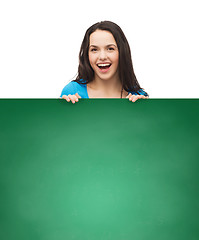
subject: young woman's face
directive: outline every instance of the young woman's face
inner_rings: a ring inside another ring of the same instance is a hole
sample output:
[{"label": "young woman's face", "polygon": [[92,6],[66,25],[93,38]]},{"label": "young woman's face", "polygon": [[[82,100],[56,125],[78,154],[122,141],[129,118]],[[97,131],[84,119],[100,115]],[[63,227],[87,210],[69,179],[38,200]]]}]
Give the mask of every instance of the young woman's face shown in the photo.
[{"label": "young woman's face", "polygon": [[88,53],[89,57],[89,62],[95,73],[95,77],[99,77],[100,79],[107,80],[117,77],[118,79],[118,71],[119,57],[119,53],[117,45],[115,40],[113,36],[109,31],[101,30],[97,30],[91,34],[90,37],[90,41]]}]

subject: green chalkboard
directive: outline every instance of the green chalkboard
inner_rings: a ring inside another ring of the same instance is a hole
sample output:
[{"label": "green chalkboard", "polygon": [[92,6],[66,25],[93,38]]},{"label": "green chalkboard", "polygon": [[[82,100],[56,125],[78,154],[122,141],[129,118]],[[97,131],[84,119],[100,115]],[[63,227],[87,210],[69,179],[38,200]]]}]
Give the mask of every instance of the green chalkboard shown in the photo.
[{"label": "green chalkboard", "polygon": [[133,103],[125,99],[82,99],[77,103],[73,104],[61,99],[0,99],[0,218],[0,239],[5,240],[151,240],[199,240],[199,234],[199,138],[199,99],[141,99]]}]

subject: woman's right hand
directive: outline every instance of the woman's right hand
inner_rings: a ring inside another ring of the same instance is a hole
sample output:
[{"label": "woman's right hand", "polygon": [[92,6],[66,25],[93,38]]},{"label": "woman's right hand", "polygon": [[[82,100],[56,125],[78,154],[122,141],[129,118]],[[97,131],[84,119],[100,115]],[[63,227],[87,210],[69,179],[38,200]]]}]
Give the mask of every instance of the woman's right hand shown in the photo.
[{"label": "woman's right hand", "polygon": [[74,104],[74,103],[79,101],[77,100],[82,97],[78,95],[80,94],[77,93],[74,95],[69,94],[68,96],[66,95],[61,96],[63,97],[61,98],[66,99],[67,102],[71,102],[70,101]]}]

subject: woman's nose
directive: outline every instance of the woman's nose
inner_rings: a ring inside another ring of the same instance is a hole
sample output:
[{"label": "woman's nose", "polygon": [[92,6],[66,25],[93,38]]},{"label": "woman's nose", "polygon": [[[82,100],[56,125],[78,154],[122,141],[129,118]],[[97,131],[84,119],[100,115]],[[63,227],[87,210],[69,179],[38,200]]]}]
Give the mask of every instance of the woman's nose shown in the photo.
[{"label": "woman's nose", "polygon": [[102,60],[106,59],[107,57],[106,52],[104,51],[100,51],[99,59],[100,58]]}]

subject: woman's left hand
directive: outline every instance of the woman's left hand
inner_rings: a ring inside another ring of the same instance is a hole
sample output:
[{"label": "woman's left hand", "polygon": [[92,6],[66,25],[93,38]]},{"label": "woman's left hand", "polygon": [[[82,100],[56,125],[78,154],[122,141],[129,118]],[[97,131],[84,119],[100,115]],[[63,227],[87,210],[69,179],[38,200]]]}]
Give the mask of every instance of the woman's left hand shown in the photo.
[{"label": "woman's left hand", "polygon": [[148,96],[140,95],[132,95],[131,93],[127,95],[129,96],[125,97],[129,99],[129,101],[135,102],[137,99],[145,99],[150,98]]}]

